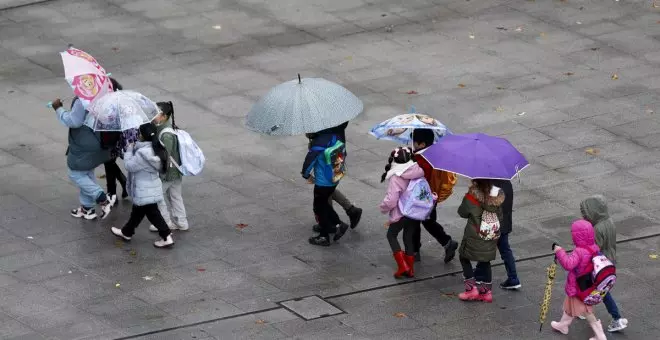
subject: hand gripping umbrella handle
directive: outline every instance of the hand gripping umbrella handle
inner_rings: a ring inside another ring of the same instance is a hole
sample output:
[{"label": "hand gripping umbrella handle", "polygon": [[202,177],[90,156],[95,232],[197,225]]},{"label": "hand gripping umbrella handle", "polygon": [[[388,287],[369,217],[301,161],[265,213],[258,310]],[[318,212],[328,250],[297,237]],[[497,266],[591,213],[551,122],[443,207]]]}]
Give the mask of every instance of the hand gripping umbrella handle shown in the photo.
[{"label": "hand gripping umbrella handle", "polygon": [[51,101],[47,103],[46,106],[47,108],[51,108],[51,109],[53,108],[52,101]]}]

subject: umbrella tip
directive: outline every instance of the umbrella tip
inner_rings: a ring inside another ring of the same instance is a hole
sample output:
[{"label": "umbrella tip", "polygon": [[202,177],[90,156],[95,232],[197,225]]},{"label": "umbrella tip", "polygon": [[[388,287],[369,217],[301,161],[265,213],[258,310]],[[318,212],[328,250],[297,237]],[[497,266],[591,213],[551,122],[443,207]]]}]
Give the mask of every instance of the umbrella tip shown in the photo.
[{"label": "umbrella tip", "polygon": [[73,44],[69,43],[67,46],[67,49],[70,49],[74,47]]},{"label": "umbrella tip", "polygon": [[298,76],[299,84],[301,84],[302,83],[300,74],[298,72]]}]

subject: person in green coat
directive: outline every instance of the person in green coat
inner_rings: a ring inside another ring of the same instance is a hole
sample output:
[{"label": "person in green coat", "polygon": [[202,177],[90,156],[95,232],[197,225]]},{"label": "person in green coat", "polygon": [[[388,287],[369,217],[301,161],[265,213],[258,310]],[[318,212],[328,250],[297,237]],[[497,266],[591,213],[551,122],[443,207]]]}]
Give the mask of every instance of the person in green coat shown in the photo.
[{"label": "person in green coat", "polygon": [[[594,226],[596,239],[596,243],[605,256],[614,263],[616,262],[616,227],[609,214],[605,197],[598,195],[594,195],[581,202],[580,207],[582,216]],[[612,317],[612,321],[608,326],[608,332],[617,332],[626,328],[628,324],[628,320],[621,317],[618,307],[610,292],[605,295],[603,302],[607,310]]]},{"label": "person in green coat", "polygon": [[[498,230],[489,235],[483,235],[479,232],[484,212],[491,212],[492,218],[497,217],[498,224],[503,218],[502,207],[505,197],[504,192],[494,185],[490,179],[473,179],[468,191],[458,209],[458,214],[467,220],[462,241],[459,247],[459,260],[463,268],[465,292],[459,294],[459,298],[464,301],[477,301],[492,302],[492,275],[490,262],[496,259]],[[472,261],[477,262],[475,270],[472,266]]]},{"label": "person in green coat", "polygon": [[[156,126],[159,139],[169,155],[169,160],[165,174],[162,177],[164,196],[164,200],[158,203],[161,214],[171,230],[188,230],[189,226],[182,194],[182,182],[183,176],[179,169],[181,162],[178,139],[176,133],[177,127],[175,123],[173,105],[171,101],[169,102],[158,102],[157,105],[161,112],[153,121]],[[150,226],[150,230],[154,232],[158,231],[155,226]]]}]

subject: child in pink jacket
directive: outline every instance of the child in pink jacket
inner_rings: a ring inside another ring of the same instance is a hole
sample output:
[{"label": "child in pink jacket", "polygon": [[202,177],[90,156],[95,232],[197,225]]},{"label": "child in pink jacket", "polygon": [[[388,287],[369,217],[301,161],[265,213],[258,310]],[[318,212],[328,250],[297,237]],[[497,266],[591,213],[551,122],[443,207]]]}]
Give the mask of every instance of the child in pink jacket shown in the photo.
[{"label": "child in pink jacket", "polygon": [[595,234],[594,229],[590,222],[581,219],[573,222],[571,229],[572,238],[575,248],[569,255],[563,248],[557,246],[553,249],[558,263],[568,272],[565,286],[566,298],[563,305],[563,316],[559,322],[550,322],[553,329],[563,334],[568,334],[568,329],[574,318],[580,316],[584,316],[588,321],[595,334],[590,340],[606,340],[606,338],[600,321],[594,315],[592,306],[585,305],[577,296],[579,289],[577,278],[590,272],[593,268],[592,263],[592,259],[600,250],[595,241]]},{"label": "child in pink jacket", "polygon": [[[393,252],[394,258],[398,266],[397,270],[394,274],[394,278],[410,277],[414,277],[414,236],[415,228],[420,228],[420,221],[415,220],[404,216],[398,206],[400,195],[405,192],[410,181],[419,178],[424,177],[424,172],[413,160],[413,150],[407,147],[399,147],[392,151],[385,167],[385,172],[382,176],[381,181],[382,182],[389,178],[387,193],[379,207],[382,213],[389,215],[387,238]],[[398,234],[403,230],[405,255],[398,241]]]}]

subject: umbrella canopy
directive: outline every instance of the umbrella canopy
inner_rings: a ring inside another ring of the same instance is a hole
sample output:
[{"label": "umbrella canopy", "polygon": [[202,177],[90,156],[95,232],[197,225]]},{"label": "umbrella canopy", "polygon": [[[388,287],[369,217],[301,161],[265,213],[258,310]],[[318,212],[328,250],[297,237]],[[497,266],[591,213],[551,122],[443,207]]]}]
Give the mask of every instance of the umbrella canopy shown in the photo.
[{"label": "umbrella canopy", "polygon": [[479,134],[449,135],[445,136],[432,146],[424,150],[421,154],[435,169],[442,170],[458,174],[471,179],[478,178],[484,178],[510,180],[519,172],[529,165],[528,161],[510,142],[503,138],[490,136],[478,133]]},{"label": "umbrella canopy", "polygon": [[447,134],[452,133],[441,122],[425,114],[415,113],[409,113],[396,116],[385,121],[375,126],[371,129],[370,134],[374,136],[378,139],[391,140],[403,144],[409,144],[412,140],[412,131],[415,129],[430,129],[434,130],[436,140],[438,140]]},{"label": "umbrella canopy", "polygon": [[113,92],[106,95],[91,103],[88,108],[89,113],[84,124],[97,131],[124,131],[130,129],[136,128],[145,123],[149,123],[158,115],[159,111],[156,104],[145,96],[137,92],[125,90]]},{"label": "umbrella canopy", "polygon": [[276,86],[272,89],[253,106],[247,116],[246,125],[249,129],[263,134],[272,135],[290,136],[316,132],[337,126],[358,116],[363,111],[363,104],[360,99],[343,87],[337,84],[321,78],[303,78],[286,82]]},{"label": "umbrella canopy", "polygon": [[553,283],[556,275],[556,265],[554,262],[546,269],[547,275],[547,279],[545,287],[543,299],[540,308],[539,322],[540,324],[539,331],[541,331],[544,323],[546,319],[549,307],[551,300]]},{"label": "umbrella canopy", "polygon": [[105,70],[92,56],[85,52],[76,48],[70,47],[65,51],[60,53],[63,63],[65,74],[65,78],[86,109],[92,101],[114,91],[113,90],[112,84]]}]

